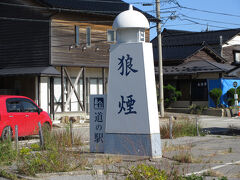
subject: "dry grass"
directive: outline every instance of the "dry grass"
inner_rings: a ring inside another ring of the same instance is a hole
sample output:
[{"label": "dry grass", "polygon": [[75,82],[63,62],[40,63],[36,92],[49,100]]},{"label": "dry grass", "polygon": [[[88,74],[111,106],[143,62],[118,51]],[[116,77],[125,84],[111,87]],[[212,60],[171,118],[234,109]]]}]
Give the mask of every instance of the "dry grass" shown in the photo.
[{"label": "dry grass", "polygon": [[194,147],[194,145],[193,144],[181,145],[172,145],[168,146],[167,143],[165,143],[162,151],[164,152],[162,153],[174,153],[174,154],[171,158],[171,159],[179,162],[180,163],[201,163],[203,162],[201,158],[197,158],[193,157],[192,153],[191,152],[192,147]]},{"label": "dry grass", "polygon": [[96,158],[93,163],[93,164],[98,165],[100,165],[113,164],[122,162],[122,158],[119,156],[106,156],[108,157],[104,157]]},{"label": "dry grass", "polygon": [[207,176],[216,177],[223,177],[224,175],[224,174],[218,171],[210,170],[206,171],[208,172],[203,173],[203,176]]},{"label": "dry grass", "polygon": [[[172,134],[173,138],[181,137],[186,136],[197,136],[197,132],[196,123],[194,121],[190,120],[185,120],[187,121],[173,121],[172,128]],[[164,139],[168,139],[170,138],[169,123],[165,124],[160,127],[161,138]],[[201,132],[201,128],[199,125],[199,132]],[[203,134],[199,133],[202,135],[205,135]]]},{"label": "dry grass", "polygon": [[61,172],[63,172],[82,169],[86,166],[88,162],[86,158],[79,152],[73,152],[68,149],[72,149],[73,145],[82,145],[82,141],[80,137],[74,137],[74,144],[72,144],[69,132],[67,130],[59,133],[46,131],[42,134],[44,134],[44,149],[40,148],[37,144],[31,146],[30,148],[24,147],[21,149],[19,154],[18,171],[23,174],[28,175],[34,175],[37,173]]},{"label": "dry grass", "polygon": [[229,177],[233,178],[237,178],[240,179],[240,173],[236,174],[233,175]]},{"label": "dry grass", "polygon": [[167,144],[164,144],[163,150],[162,148],[163,154],[165,152],[180,151],[186,150],[190,151],[192,147],[192,145],[172,145],[168,146]]},{"label": "dry grass", "polygon": [[191,153],[187,152],[184,152],[180,153],[176,155],[173,156],[172,159],[181,163],[193,163],[193,159]]}]

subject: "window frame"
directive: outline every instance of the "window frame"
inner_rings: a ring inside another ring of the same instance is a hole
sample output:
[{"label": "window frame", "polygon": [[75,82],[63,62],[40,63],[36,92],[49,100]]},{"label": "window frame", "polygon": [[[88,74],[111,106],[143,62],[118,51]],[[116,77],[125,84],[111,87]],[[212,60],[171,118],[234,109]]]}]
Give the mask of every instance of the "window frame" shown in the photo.
[{"label": "window frame", "polygon": [[[38,112],[39,107],[34,103],[30,100],[28,99],[22,98],[20,101],[22,109],[22,112],[27,113],[34,113]],[[25,110],[23,105],[22,102],[27,102],[33,105],[36,109],[36,111],[23,111]]]},{"label": "window frame", "polygon": [[91,47],[91,27],[86,27],[86,47]]},{"label": "window frame", "polygon": [[[240,50],[233,50],[233,52],[234,62],[240,64]],[[236,55],[239,54],[239,59],[237,61]]]},{"label": "window frame", "polygon": [[[107,32],[107,42],[113,43],[116,42],[116,31],[112,29],[108,29]],[[113,41],[109,41],[108,36],[109,31],[110,32],[113,32]]]},{"label": "window frame", "polygon": [[[145,42],[146,40],[145,30],[141,30],[143,29],[140,30],[138,36],[139,34],[139,42]],[[143,39],[142,40],[142,38],[143,38]]]},{"label": "window frame", "polygon": [[[6,99],[6,108],[8,113],[22,113],[23,112],[23,108],[21,103],[21,99],[19,98],[10,98]],[[20,107],[20,111],[10,111],[9,104],[10,102],[14,102],[15,100],[17,102],[18,100]]]},{"label": "window frame", "polygon": [[80,30],[79,32],[80,28],[78,25],[75,25],[75,45],[78,46],[80,45]]}]

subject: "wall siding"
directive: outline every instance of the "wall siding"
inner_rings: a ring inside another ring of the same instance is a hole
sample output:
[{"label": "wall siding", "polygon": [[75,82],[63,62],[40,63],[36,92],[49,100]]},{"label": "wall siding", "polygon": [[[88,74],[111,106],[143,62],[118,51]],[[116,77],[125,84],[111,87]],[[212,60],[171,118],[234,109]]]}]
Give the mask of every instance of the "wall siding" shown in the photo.
[{"label": "wall siding", "polygon": [[[98,67],[108,67],[109,59],[109,53],[110,43],[107,42],[107,30],[113,28],[109,25],[100,25],[88,23],[71,22],[71,21],[58,20],[54,19],[56,20],[52,20],[51,29],[51,64],[57,66],[62,66],[60,65],[69,66],[75,66]],[[77,47],[71,48],[70,49],[71,45],[75,46],[75,25],[79,26],[79,35],[80,45]],[[86,47],[86,30],[87,26],[91,28],[91,47]]]},{"label": "wall siding", "polygon": [[186,59],[185,62],[193,61],[194,60],[203,60],[216,61],[216,59],[215,59],[203,50],[202,50],[198,52],[192,56]]},{"label": "wall siding", "polygon": [[[47,19],[41,13],[28,8],[17,7],[13,6],[8,6],[0,5],[0,16],[8,18],[9,19],[0,19],[0,67],[3,68],[25,67],[40,66],[45,66],[49,65],[49,23]],[[41,21],[34,21],[39,20]]]},{"label": "wall siding", "polygon": [[236,45],[232,46],[228,46],[223,48],[223,57],[230,63],[234,63],[234,56],[233,51],[240,51],[240,45]]},{"label": "wall siding", "polygon": [[49,50],[48,27],[48,23],[19,22],[15,21],[6,21],[0,20],[0,64],[1,68],[12,67],[10,68],[19,67],[44,66],[46,66],[49,64]]},{"label": "wall siding", "polygon": [[[109,61],[109,56],[110,42],[107,42],[107,30],[112,30],[112,19],[106,20],[109,21],[105,24],[99,24],[104,19],[93,19],[90,17],[85,16],[83,20],[72,17],[73,22],[67,16],[58,18],[52,19],[51,26],[51,64],[55,66],[75,66],[98,67],[108,67]],[[70,46],[75,44],[75,25],[79,26],[79,38],[80,44],[78,47],[70,48]],[[86,30],[87,26],[91,28],[91,47],[86,47]],[[79,21],[94,21],[92,20],[99,21],[98,24],[94,23],[82,23]],[[149,42],[149,31],[146,31],[146,41]],[[84,46],[86,49],[84,50]]]}]

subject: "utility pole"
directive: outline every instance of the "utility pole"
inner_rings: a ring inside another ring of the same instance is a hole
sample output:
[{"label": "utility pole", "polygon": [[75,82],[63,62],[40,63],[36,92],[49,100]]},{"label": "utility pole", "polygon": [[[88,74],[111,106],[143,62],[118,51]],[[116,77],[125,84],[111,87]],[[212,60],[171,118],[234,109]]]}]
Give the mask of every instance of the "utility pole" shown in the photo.
[{"label": "utility pole", "polygon": [[157,23],[157,32],[158,44],[159,60],[158,68],[159,76],[159,100],[160,104],[159,105],[159,109],[161,117],[164,117],[164,102],[163,85],[163,79],[162,62],[162,47],[161,34],[161,30],[160,13],[160,0],[156,0],[156,16],[158,20]]}]

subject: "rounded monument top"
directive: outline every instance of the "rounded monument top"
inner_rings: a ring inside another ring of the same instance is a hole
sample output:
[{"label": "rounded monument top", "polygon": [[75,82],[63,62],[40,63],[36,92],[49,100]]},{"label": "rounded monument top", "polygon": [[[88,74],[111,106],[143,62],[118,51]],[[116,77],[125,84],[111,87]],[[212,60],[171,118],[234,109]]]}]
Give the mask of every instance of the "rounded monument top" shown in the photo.
[{"label": "rounded monument top", "polygon": [[148,29],[149,27],[149,23],[147,19],[143,14],[138,11],[134,10],[133,9],[132,5],[130,5],[128,10],[121,12],[115,19],[113,23],[113,29],[134,28],[141,28]]}]

